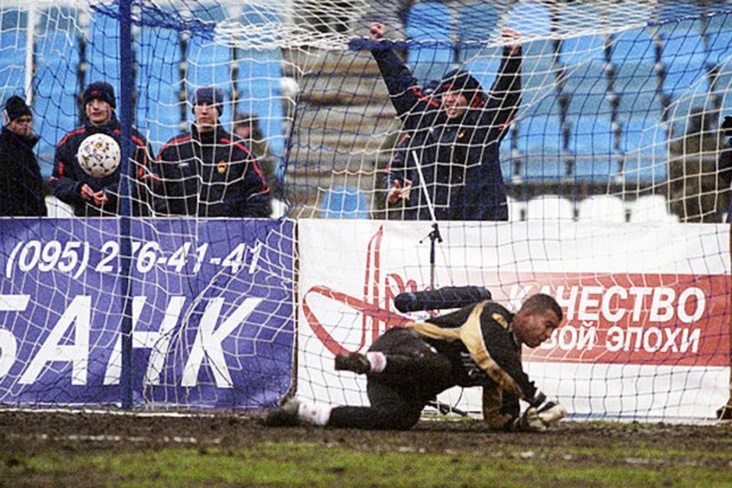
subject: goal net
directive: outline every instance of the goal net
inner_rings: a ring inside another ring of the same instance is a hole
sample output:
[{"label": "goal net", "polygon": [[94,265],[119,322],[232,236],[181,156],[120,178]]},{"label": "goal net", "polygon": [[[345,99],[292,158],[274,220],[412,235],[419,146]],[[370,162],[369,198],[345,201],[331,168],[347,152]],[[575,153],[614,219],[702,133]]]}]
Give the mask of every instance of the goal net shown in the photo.
[{"label": "goal net", "polygon": [[[64,406],[131,405],[145,409],[264,409],[290,394],[333,404],[366,404],[365,380],[333,370],[334,354],[364,350],[386,329],[446,311],[398,313],[393,300],[399,292],[467,285],[488,288],[494,299],[514,312],[526,296],[541,291],[556,297],[565,312],[565,325],[543,346],[522,352],[526,370],[542,391],[559,399],[575,418],[669,419],[711,417],[728,400],[730,384],[729,204],[732,175],[732,102],[732,8],[727,2],[626,0],[567,1],[257,0],[36,1],[0,0],[0,99],[19,94],[32,108],[39,140],[35,147],[49,217],[0,218],[0,404]],[[94,81],[107,81],[113,88],[123,160],[112,187],[98,186],[124,203],[107,205],[108,219],[73,215],[80,202],[59,192],[59,145],[87,121],[85,90]],[[189,135],[196,122],[194,94],[203,87],[220,88],[224,101],[213,100],[225,138],[208,145]],[[265,200],[269,219],[225,206],[246,184],[230,175],[239,144],[258,162],[237,161],[266,183],[244,197]],[[454,389],[438,400],[465,412],[480,412],[479,392]],[[445,115],[448,88],[460,88],[469,106],[454,117]],[[383,24],[383,39],[374,39],[368,29],[373,22]],[[171,187],[186,192],[185,211],[168,211],[183,196]],[[131,132],[142,145],[121,140]],[[163,173],[162,160],[176,170]]]}]

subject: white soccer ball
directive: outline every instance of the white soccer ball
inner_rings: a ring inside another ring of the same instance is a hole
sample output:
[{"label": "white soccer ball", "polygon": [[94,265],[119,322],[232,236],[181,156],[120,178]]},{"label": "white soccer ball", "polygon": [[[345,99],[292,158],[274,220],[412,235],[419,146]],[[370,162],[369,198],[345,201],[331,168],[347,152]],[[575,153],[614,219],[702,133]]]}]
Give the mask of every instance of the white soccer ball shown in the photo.
[{"label": "white soccer ball", "polygon": [[120,147],[116,140],[110,136],[102,133],[95,133],[84,139],[80,145],[77,154],[78,161],[82,169],[88,174],[94,177],[101,178],[110,175],[118,168],[121,158],[121,152]]}]

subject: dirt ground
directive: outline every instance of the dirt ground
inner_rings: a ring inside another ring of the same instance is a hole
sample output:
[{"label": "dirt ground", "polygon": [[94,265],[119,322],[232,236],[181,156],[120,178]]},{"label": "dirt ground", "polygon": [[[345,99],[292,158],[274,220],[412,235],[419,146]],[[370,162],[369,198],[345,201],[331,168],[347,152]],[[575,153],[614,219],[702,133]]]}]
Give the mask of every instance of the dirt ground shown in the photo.
[{"label": "dirt ground", "polygon": [[337,443],[353,450],[402,450],[411,448],[425,452],[475,452],[486,448],[486,444],[534,448],[550,447],[561,450],[563,446],[621,448],[625,445],[642,446],[682,446],[686,450],[704,453],[732,452],[732,423],[726,422],[708,425],[573,422],[563,421],[551,431],[543,433],[496,433],[487,430],[480,420],[454,421],[423,420],[412,430],[404,432],[375,432],[352,430],[335,430],[303,427],[285,428],[268,428],[261,425],[259,416],[225,414],[188,416],[115,414],[87,412],[38,412],[0,411],[0,443],[6,462],[8,455],[37,453],[47,449],[75,451],[80,450],[109,450],[120,451],[174,447],[209,446],[238,448],[251,447],[264,442],[310,442]]},{"label": "dirt ground", "polygon": [[[387,452],[448,454],[453,463],[460,459],[499,458],[515,463],[534,452],[541,452],[539,463],[547,470],[568,463],[573,472],[623,472],[634,468],[665,472],[662,484],[666,486],[691,486],[678,475],[688,469],[715,474],[716,480],[725,479],[732,468],[732,422],[701,426],[661,424],[562,422],[551,431],[543,433],[496,433],[488,431],[479,420],[448,421],[422,420],[414,429],[404,432],[383,432],[310,428],[268,428],[260,425],[260,418],[253,415],[218,415],[180,416],[58,412],[21,412],[0,410],[0,488],[73,486],[78,487],[135,486],[140,480],[132,482],[123,475],[80,467],[60,471],[36,470],[31,460],[44,459],[46,454],[57,460],[73,455],[93,456],[113,462],[117,454],[150,452],[163,449],[196,449],[199,453],[243,451],[257,453],[261,443],[308,443],[382,455]],[[565,479],[561,484],[546,482],[543,486],[585,487],[582,481],[569,482]],[[345,470],[337,486],[352,486],[351,475]],[[670,455],[650,458],[645,453],[646,448],[653,452],[668,449]],[[202,481],[188,486],[217,486],[221,484]],[[146,481],[148,486],[160,486],[152,474]],[[728,484],[715,482],[704,486],[732,486],[732,474]],[[519,485],[536,485],[536,478],[530,477]],[[548,472],[540,469],[542,481]],[[292,460],[298,461],[300,454],[293,454]],[[649,486],[646,481],[634,486]],[[568,456],[566,449],[572,447],[572,454]]]}]

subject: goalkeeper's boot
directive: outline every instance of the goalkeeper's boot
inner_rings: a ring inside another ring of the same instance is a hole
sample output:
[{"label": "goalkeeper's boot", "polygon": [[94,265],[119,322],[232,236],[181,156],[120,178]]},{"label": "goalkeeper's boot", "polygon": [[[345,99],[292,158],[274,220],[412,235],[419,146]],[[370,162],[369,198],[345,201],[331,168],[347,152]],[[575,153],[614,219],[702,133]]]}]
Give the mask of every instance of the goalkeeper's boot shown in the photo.
[{"label": "goalkeeper's boot", "polygon": [[299,414],[300,401],[295,398],[290,398],[283,403],[283,405],[276,408],[268,413],[265,417],[262,423],[266,426],[273,427],[284,427],[300,425]]},{"label": "goalkeeper's boot", "polygon": [[360,353],[355,353],[351,354],[338,354],[335,358],[335,370],[340,370],[351,371],[358,374],[368,374],[371,370],[371,365],[367,357]]}]

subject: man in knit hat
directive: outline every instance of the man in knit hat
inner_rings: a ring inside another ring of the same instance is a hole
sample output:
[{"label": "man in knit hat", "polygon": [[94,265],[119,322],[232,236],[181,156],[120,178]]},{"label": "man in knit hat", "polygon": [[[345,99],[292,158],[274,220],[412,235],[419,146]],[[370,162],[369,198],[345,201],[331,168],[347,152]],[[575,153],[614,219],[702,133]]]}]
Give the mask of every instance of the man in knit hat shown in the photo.
[{"label": "man in knit hat", "polygon": [[508,219],[507,197],[499,157],[499,148],[519,107],[521,95],[521,49],[518,32],[507,28],[500,33],[505,44],[499,73],[488,93],[484,92],[478,80],[465,70],[453,70],[444,75],[438,87],[430,94],[423,92],[409,69],[384,38],[384,25],[373,22],[369,31],[373,40],[372,53],[378,65],[405,134],[395,149],[395,155],[386,171],[386,203],[390,215],[401,212],[403,220],[493,220],[504,221]]},{"label": "man in knit hat", "polygon": [[7,99],[2,113],[3,125],[0,135],[0,166],[2,170],[0,174],[0,216],[47,216],[47,211],[43,190],[43,182],[38,162],[33,150],[39,139],[38,135],[33,131],[33,116],[30,108],[26,103],[24,99],[18,96],[12,96]]},{"label": "man in knit hat", "polygon": [[[116,104],[114,89],[109,83],[102,81],[94,81],[87,86],[82,95],[82,101],[85,117],[83,125],[65,135],[57,145],[51,182],[57,198],[73,207],[75,215],[84,217],[101,216],[113,216],[119,214],[119,186],[122,164],[112,173],[103,177],[97,177],[89,174],[82,169],[77,158],[79,147],[88,136],[99,133],[109,135],[120,145],[121,126],[115,114]],[[152,177],[149,167],[152,150],[146,139],[137,129],[132,128],[133,157],[130,163],[132,210],[134,216],[145,216],[151,214],[148,199],[147,185]]]},{"label": "man in knit hat", "polygon": [[197,89],[192,98],[194,121],[189,132],[179,134],[166,143],[159,153],[154,165],[157,182],[155,190],[155,212],[164,215],[189,215],[203,217],[232,217],[265,218],[270,216],[270,190],[255,157],[244,142],[224,129],[219,120],[224,111],[224,95],[222,89],[212,86],[205,86]]}]

